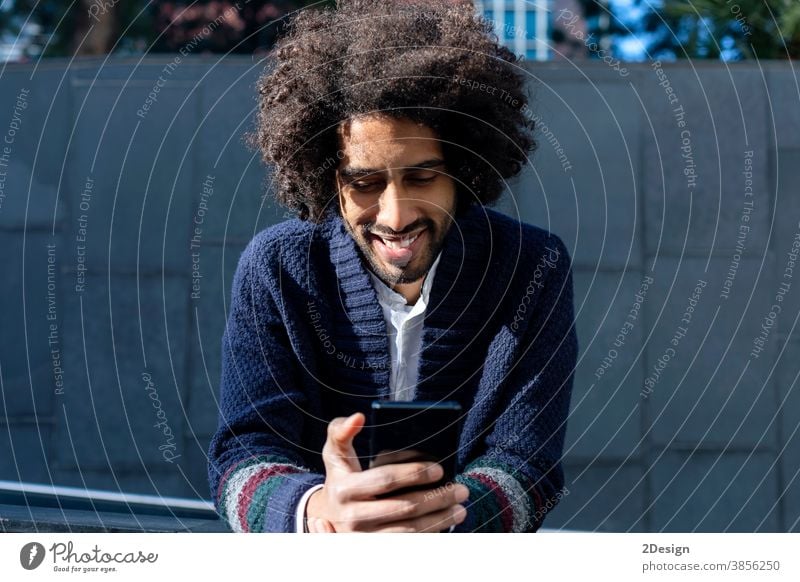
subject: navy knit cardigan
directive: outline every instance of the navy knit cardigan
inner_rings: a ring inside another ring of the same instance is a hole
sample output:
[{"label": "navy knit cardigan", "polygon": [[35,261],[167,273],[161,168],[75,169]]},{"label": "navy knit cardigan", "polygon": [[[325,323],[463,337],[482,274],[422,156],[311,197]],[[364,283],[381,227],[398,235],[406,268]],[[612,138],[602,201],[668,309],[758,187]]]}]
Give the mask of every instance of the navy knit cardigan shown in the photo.
[{"label": "navy knit cardigan", "polygon": [[[321,453],[330,419],[360,411],[367,414],[372,399],[389,398],[390,361],[386,322],[360,252],[337,214],[330,212],[321,224],[293,219],[258,232],[242,254],[234,279],[230,312],[223,337],[219,424],[209,449],[209,481],[216,509],[234,531],[294,532],[297,503],[306,489],[325,480]],[[447,233],[424,319],[416,400],[458,400],[465,412],[457,458],[458,480],[470,489],[466,519],[455,531],[537,531],[550,507],[557,503],[564,481],[561,459],[578,345],[574,324],[571,259],[561,238],[540,228],[520,222],[484,206],[474,205],[458,216]],[[353,442],[360,456],[364,450],[366,429]]]}]

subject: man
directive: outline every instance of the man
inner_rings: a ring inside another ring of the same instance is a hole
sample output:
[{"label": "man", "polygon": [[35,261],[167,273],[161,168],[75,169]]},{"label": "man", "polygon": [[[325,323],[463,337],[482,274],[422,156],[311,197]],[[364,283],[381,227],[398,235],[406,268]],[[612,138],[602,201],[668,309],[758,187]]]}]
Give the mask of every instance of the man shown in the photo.
[{"label": "man", "polygon": [[[558,236],[485,207],[500,197],[506,179],[518,173],[534,146],[522,74],[513,55],[494,41],[489,25],[475,17],[470,3],[425,2],[424,6],[359,0],[339,3],[336,11],[302,12],[277,48],[275,68],[263,76],[258,130],[252,140],[275,169],[276,199],[299,216],[260,232],[243,252],[234,280],[229,318],[224,335],[219,428],[210,445],[209,472],[212,495],[220,513],[234,531],[403,531],[537,531],[564,484],[561,457],[578,345],[574,328],[570,256]],[[396,455],[380,466],[363,466],[365,415],[374,399],[460,402],[465,417],[457,452],[457,483],[431,489],[443,474],[440,465]],[[412,485],[428,486],[421,490],[391,494]]]}]

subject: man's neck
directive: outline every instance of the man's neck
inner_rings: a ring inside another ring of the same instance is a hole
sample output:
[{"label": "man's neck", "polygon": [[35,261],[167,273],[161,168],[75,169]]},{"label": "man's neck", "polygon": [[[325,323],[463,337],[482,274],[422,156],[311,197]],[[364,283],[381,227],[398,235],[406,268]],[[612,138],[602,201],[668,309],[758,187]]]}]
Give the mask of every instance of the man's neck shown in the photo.
[{"label": "man's neck", "polygon": [[415,282],[403,284],[396,284],[389,287],[401,294],[405,298],[408,305],[414,305],[419,299],[424,281],[428,274],[427,274]]}]

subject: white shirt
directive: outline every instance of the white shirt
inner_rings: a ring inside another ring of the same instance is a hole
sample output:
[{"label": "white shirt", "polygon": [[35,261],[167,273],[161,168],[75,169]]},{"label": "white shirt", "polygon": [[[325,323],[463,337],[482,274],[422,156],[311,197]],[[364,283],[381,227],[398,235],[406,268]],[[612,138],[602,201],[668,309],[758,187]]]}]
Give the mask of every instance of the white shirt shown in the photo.
[{"label": "white shirt", "polygon": [[391,360],[390,391],[390,400],[409,401],[413,399],[418,377],[418,370],[422,339],[423,322],[435,271],[441,257],[440,252],[425,277],[419,298],[415,304],[407,305],[404,297],[389,287],[369,270],[369,274],[377,293],[379,302],[382,308],[387,327]]},{"label": "white shirt", "polygon": [[[389,342],[391,363],[390,384],[390,400],[411,401],[413,398],[418,378],[419,361],[422,342],[423,321],[435,272],[441,257],[441,251],[425,276],[419,298],[415,304],[407,305],[403,295],[393,290],[371,271],[368,271],[384,314]],[[298,503],[296,515],[296,532],[304,533],[303,520],[308,500],[312,494],[324,485],[319,484],[306,491]]]}]

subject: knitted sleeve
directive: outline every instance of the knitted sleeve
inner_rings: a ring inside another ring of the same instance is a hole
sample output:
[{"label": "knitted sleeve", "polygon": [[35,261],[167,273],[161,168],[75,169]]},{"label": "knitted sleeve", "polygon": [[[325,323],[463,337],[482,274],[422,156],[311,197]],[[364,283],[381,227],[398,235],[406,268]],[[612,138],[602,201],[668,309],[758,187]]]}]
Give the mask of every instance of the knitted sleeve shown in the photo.
[{"label": "knitted sleeve", "polygon": [[222,364],[219,425],[209,448],[209,479],[212,496],[218,512],[234,532],[295,532],[295,513],[298,502],[308,488],[324,481],[324,476],[306,469],[300,450],[306,396],[301,392],[296,359],[293,354],[285,327],[266,279],[269,251],[261,237],[256,237],[242,254],[234,278],[230,311],[222,342]]},{"label": "knitted sleeve", "polygon": [[482,454],[470,462],[456,480],[468,487],[471,493],[466,505],[467,517],[454,531],[461,532],[532,532],[539,529],[547,513],[564,494],[564,479],[561,460],[578,347],[574,318],[571,260],[562,241],[551,235],[560,256],[547,276],[520,345],[520,355],[513,370],[502,384],[504,406],[486,439]]}]

